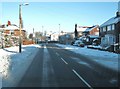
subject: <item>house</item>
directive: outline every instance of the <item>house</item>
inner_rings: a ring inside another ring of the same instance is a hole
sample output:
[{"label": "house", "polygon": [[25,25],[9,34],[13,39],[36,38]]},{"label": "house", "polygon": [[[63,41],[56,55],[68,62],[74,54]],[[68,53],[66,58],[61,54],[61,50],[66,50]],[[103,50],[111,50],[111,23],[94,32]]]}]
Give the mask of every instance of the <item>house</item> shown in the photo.
[{"label": "house", "polygon": [[84,31],[91,26],[77,26],[78,37],[81,37],[82,36]]},{"label": "house", "polygon": [[92,45],[92,44],[94,40],[95,39],[99,41],[100,40],[99,33],[99,26],[98,25],[94,25],[94,26],[89,27],[84,31],[82,33],[82,41],[87,45]]},{"label": "house", "polygon": [[95,26],[89,27],[84,31],[83,32],[82,34],[86,36],[89,35],[99,35],[99,26],[97,25],[93,25]]},{"label": "house", "polygon": [[[103,47],[107,47],[112,45],[117,44],[120,42],[120,38],[119,40],[120,36],[120,12],[119,10],[116,14],[116,16],[111,18],[105,22],[100,26],[100,29],[99,34],[101,38],[101,46]],[[117,46],[116,51],[118,48]]]},{"label": "house", "polygon": [[71,44],[74,40],[74,32],[67,32],[64,34],[59,36],[59,42],[63,44]]},{"label": "house", "polygon": [[[6,24],[8,25],[1,25],[0,28],[1,26],[0,31],[2,39],[0,42],[1,43],[3,44],[4,42],[4,47],[14,46],[19,44],[19,37],[20,33],[19,28],[17,25],[13,24],[8,24],[10,25]],[[21,31],[22,41],[23,39],[23,42],[26,37],[26,31],[24,30]]]}]

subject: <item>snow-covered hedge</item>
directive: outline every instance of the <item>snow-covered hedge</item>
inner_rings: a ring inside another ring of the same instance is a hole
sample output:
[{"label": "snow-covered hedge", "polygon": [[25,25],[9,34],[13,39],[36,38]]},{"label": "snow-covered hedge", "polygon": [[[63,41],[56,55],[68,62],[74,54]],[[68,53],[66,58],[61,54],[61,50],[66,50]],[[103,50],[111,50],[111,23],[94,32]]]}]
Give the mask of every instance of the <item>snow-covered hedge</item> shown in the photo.
[{"label": "snow-covered hedge", "polygon": [[[13,47],[2,49],[0,49],[0,56],[3,55],[8,55],[3,57],[5,58],[1,57],[0,57],[2,60],[5,59],[6,59],[6,61],[4,60],[4,65],[2,63],[3,68],[4,66],[5,64],[6,66],[7,67],[2,69],[2,71],[4,76],[5,76],[2,80],[2,87],[16,87],[21,79],[24,75],[26,72],[26,71],[29,67],[29,66],[32,62],[36,54],[41,46],[39,45],[22,45],[22,51],[23,52],[19,53],[19,49],[18,48],[20,47]],[[6,71],[4,74],[4,70]],[[6,77],[5,75],[6,73]]]},{"label": "snow-covered hedge", "polygon": [[11,60],[9,55],[0,55],[0,72],[4,78],[4,76],[7,76],[7,74],[10,68],[11,64]]}]

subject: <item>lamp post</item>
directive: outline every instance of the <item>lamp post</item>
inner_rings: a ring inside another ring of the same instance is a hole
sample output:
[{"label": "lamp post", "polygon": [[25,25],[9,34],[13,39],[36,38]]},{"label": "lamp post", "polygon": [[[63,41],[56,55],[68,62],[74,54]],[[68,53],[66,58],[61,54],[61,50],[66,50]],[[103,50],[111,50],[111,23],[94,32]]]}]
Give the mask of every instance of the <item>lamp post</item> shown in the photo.
[{"label": "lamp post", "polygon": [[59,36],[60,34],[60,23],[59,25]]},{"label": "lamp post", "polygon": [[59,26],[59,33],[58,40],[60,43],[60,23]]},{"label": "lamp post", "polygon": [[24,4],[19,4],[19,34],[20,32],[19,37],[19,53],[21,53],[21,45],[22,47],[21,42],[21,35],[22,23],[22,19],[21,10],[21,6],[25,6],[30,4],[26,3]]}]

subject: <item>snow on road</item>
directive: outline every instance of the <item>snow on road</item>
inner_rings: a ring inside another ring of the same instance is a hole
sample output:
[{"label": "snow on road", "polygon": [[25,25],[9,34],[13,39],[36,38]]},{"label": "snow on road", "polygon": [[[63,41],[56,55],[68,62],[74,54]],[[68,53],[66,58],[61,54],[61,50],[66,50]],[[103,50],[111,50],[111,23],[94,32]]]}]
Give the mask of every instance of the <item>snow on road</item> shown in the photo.
[{"label": "snow on road", "polygon": [[58,46],[71,51],[76,53],[81,54],[88,57],[92,60],[96,61],[96,62],[101,64],[106,67],[110,68],[117,71],[120,71],[120,70],[117,69],[120,69],[120,68],[117,68],[120,67],[120,65],[119,67],[118,65],[119,61],[118,63],[119,56],[118,58],[118,54],[110,52],[97,50],[93,49],[89,49],[86,47],[81,48],[81,47],[74,46],[70,45],[56,44]]},{"label": "snow on road", "polygon": [[17,47],[13,47],[2,49],[0,49],[0,72],[3,80],[1,81],[0,79],[0,86],[2,83],[2,87],[15,87],[18,82],[19,82],[21,78],[24,74],[26,70],[32,61],[35,55],[40,47],[39,45],[23,45],[22,47],[22,51],[23,52],[19,53],[19,48]]}]

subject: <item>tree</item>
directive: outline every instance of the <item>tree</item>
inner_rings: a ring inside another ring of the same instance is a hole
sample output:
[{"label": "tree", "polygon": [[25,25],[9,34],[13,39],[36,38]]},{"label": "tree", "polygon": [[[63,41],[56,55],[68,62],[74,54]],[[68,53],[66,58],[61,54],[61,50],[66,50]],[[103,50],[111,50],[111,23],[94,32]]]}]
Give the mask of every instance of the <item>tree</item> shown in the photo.
[{"label": "tree", "polygon": [[29,39],[33,39],[33,34],[31,34],[33,33],[29,34]]},{"label": "tree", "polygon": [[79,38],[78,37],[77,26],[77,24],[75,24],[75,29],[74,33],[75,35],[75,39]]}]

